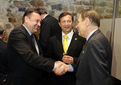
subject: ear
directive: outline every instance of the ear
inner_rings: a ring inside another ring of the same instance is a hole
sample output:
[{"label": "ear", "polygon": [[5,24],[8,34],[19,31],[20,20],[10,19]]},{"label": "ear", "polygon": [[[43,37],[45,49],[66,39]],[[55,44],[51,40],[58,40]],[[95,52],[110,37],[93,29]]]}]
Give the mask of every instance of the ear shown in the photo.
[{"label": "ear", "polygon": [[86,23],[87,28],[90,24],[90,22],[89,18],[85,18],[86,22]]},{"label": "ear", "polygon": [[3,33],[4,35],[6,31],[3,31]]},{"label": "ear", "polygon": [[5,36],[6,31],[3,31],[2,36],[2,40]]},{"label": "ear", "polygon": [[61,25],[59,21],[58,23],[61,28]]},{"label": "ear", "polygon": [[25,16],[25,22],[28,22],[29,21],[29,17],[27,16]]}]

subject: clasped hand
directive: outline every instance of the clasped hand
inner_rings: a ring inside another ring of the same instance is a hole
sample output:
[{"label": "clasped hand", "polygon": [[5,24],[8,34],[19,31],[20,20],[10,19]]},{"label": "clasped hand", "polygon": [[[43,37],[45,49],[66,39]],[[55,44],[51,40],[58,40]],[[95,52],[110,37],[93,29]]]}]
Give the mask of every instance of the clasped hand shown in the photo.
[{"label": "clasped hand", "polygon": [[69,64],[73,64],[74,62],[74,61],[73,57],[68,55],[64,55],[62,59],[63,62]]},{"label": "clasped hand", "polygon": [[53,71],[56,75],[60,76],[66,73],[70,68],[70,66],[65,64],[66,63],[64,63],[60,61],[59,61],[54,62],[56,63],[56,67]]}]

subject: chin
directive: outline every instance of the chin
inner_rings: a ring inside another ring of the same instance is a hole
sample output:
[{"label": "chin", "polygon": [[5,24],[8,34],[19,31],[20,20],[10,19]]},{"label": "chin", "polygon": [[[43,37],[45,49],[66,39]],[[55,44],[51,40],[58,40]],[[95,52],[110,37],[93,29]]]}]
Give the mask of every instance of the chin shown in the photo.
[{"label": "chin", "polygon": [[77,34],[80,36],[82,36],[82,34],[80,33]]},{"label": "chin", "polygon": [[35,30],[34,33],[35,33],[39,30]]}]

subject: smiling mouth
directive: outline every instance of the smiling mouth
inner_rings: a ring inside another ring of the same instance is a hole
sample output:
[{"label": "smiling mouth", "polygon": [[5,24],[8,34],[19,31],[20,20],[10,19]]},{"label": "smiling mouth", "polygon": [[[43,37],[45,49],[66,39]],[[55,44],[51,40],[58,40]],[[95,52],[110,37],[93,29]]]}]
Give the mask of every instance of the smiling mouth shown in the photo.
[{"label": "smiling mouth", "polygon": [[70,27],[65,27],[67,29]]},{"label": "smiling mouth", "polygon": [[35,26],[35,29],[39,30],[37,29],[41,28],[39,26]]}]

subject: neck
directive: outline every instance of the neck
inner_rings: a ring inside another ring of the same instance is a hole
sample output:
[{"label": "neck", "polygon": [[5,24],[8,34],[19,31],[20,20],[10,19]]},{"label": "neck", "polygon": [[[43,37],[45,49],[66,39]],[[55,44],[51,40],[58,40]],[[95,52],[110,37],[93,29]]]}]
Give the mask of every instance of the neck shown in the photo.
[{"label": "neck", "polygon": [[24,23],[24,25],[26,28],[27,29],[32,33],[33,33],[31,29],[30,30],[28,24]]},{"label": "neck", "polygon": [[85,34],[85,37],[86,39],[88,35],[95,30],[98,29],[98,26],[90,26],[86,32],[88,34]]},{"label": "neck", "polygon": [[43,14],[41,15],[42,21],[44,18],[47,14]]}]

